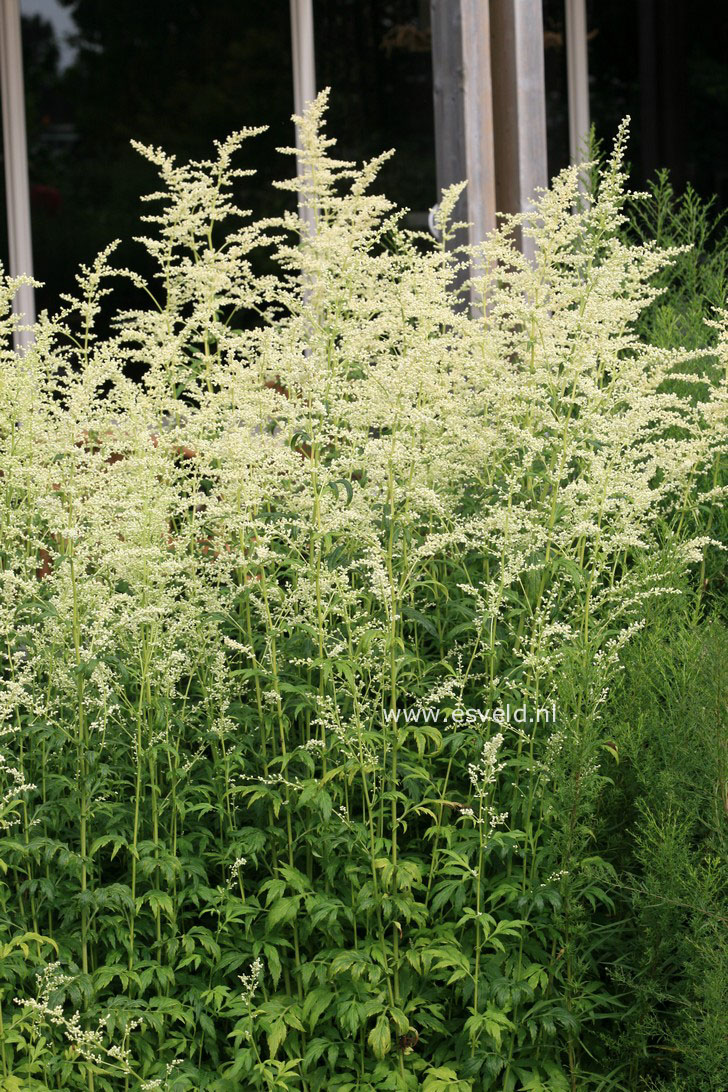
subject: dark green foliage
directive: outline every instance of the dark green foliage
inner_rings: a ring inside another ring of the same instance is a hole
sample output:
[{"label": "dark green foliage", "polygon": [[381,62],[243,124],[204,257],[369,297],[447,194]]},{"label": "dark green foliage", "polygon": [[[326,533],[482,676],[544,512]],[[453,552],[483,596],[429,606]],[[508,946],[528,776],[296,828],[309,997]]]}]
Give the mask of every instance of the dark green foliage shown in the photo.
[{"label": "dark green foliage", "polygon": [[[655,278],[664,293],[643,312],[638,325],[639,334],[649,343],[668,349],[684,346],[708,353],[686,370],[695,375],[712,375],[722,366],[708,351],[715,346],[715,330],[707,323],[714,317],[716,310],[725,306],[728,293],[728,227],[724,213],[714,213],[714,200],[704,201],[689,185],[683,194],[675,194],[667,171],[660,171],[649,189],[649,197],[633,201],[628,236],[663,247],[681,247],[685,250]],[[711,608],[725,614],[728,597],[728,569],[725,551],[709,550],[700,574],[701,598],[707,598]],[[728,543],[728,508],[725,503],[714,506],[704,525],[704,531],[723,544]],[[728,471],[724,460],[715,467],[713,485],[728,486]],[[700,398],[705,388],[694,386],[695,397]],[[675,389],[683,389],[685,385],[675,384]]]},{"label": "dark green foliage", "polygon": [[704,201],[689,185],[683,194],[675,194],[667,171],[660,171],[649,189],[649,197],[632,201],[631,230],[643,243],[652,242],[661,247],[685,247],[684,252],[676,256],[675,261],[657,275],[656,282],[665,293],[642,314],[638,328],[649,342],[669,349],[678,346],[700,349],[713,345],[712,331],[704,323],[714,309],[724,306],[728,284],[728,230],[724,214],[714,213],[714,201]]},{"label": "dark green foliage", "polygon": [[[614,869],[615,927],[602,956],[615,988],[623,990],[624,1018],[602,1038],[629,1091],[650,1088],[668,1092],[718,1092],[728,1086],[728,633],[720,620],[726,609],[725,552],[714,550],[701,570],[697,606],[689,594],[653,606],[644,632],[625,655],[624,672],[612,695],[607,714],[618,762],[599,810],[598,839]],[[713,347],[713,331],[704,321],[725,304],[728,277],[728,250],[724,217],[712,215],[712,202],[704,202],[690,189],[677,197],[666,172],[660,172],[648,199],[634,203],[631,230],[645,241],[688,248],[658,278],[665,292],[641,317],[641,334],[648,340],[669,349],[684,344],[701,350]],[[718,507],[709,532],[724,545],[728,540],[725,505]],[[718,363],[710,356],[693,367],[712,371]],[[725,468],[715,482],[725,484]]]},{"label": "dark green foliage", "polygon": [[652,1088],[718,1092],[728,1086],[728,634],[716,620],[693,626],[688,600],[653,612],[647,630],[625,656],[625,670],[611,700],[611,729],[620,760],[602,807],[599,840],[617,871],[614,887],[620,925],[609,960],[611,978],[629,999],[623,1022],[614,1029],[614,1060],[628,1058],[629,1089]]}]

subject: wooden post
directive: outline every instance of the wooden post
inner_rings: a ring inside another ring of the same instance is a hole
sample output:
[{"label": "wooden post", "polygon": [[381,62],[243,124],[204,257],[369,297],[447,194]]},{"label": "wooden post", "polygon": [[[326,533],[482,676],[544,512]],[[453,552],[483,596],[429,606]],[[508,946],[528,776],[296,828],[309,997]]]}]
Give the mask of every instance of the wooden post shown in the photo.
[{"label": "wooden post", "polygon": [[[290,0],[294,96],[294,108],[296,115],[301,116],[307,104],[315,99],[316,93],[314,33],[312,0]],[[303,193],[299,191],[299,214],[308,226],[309,230],[313,230],[315,219],[314,209],[306,206]],[[299,179],[304,175],[303,166],[298,156],[297,165]],[[296,130],[296,148],[301,149],[300,134]]]},{"label": "wooden post", "polygon": [[[490,0],[492,90],[495,145],[496,202],[499,211],[514,213],[526,211],[531,207],[536,187],[545,187],[548,181],[546,137],[545,87],[542,0]],[[532,258],[533,248],[529,242],[519,238],[518,243],[528,256]]]},{"label": "wooden post", "polygon": [[[3,138],[9,247],[9,269],[11,277],[33,274],[31,224],[23,75],[20,9],[18,0],[0,0],[0,80],[2,91]],[[17,291],[13,304],[14,313],[23,317],[24,324],[33,324],[35,320],[34,288],[30,285],[24,285]],[[33,340],[32,331],[16,331],[14,339],[16,351],[23,351]]]},{"label": "wooden post", "polygon": [[574,164],[585,161],[590,124],[587,41],[586,0],[565,0],[565,17],[569,123],[570,161]]},{"label": "wooden post", "polygon": [[488,4],[478,0],[431,0],[434,114],[436,139],[437,190],[467,179],[468,186],[455,211],[455,219],[470,221],[469,243],[480,242],[495,226],[495,175],[491,86],[490,25]]},{"label": "wooden post", "polygon": [[469,184],[468,218],[471,222],[470,241],[474,244],[484,239],[496,226],[495,154],[494,143],[489,5],[481,0],[461,0],[463,47],[464,104],[466,146],[466,167]]}]

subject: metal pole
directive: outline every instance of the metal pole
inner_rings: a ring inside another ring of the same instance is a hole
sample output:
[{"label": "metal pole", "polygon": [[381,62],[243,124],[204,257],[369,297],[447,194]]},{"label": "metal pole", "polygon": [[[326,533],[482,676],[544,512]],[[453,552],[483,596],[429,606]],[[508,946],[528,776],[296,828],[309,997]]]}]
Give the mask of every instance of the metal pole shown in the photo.
[{"label": "metal pole", "polygon": [[572,165],[581,162],[586,158],[590,123],[587,41],[586,0],[565,0],[565,16],[569,122],[570,158]]},{"label": "metal pole", "polygon": [[[0,0],[0,78],[2,94],[3,137],[9,246],[9,268],[11,277],[33,274],[31,224],[23,75],[20,8],[18,0]],[[17,292],[13,302],[14,313],[21,316],[26,325],[35,323],[35,302],[33,285],[23,285]],[[14,339],[16,351],[21,351],[33,341],[32,330],[15,331]]]},{"label": "metal pole", "polygon": [[[294,107],[296,115],[301,116],[304,112],[306,105],[315,99],[316,93],[314,31],[312,0],[290,0],[294,96]],[[309,230],[313,230],[315,219],[314,210],[306,205],[304,192],[299,190],[299,214],[308,226]],[[305,169],[299,155],[297,159],[298,178],[303,178]],[[300,133],[296,130],[296,147],[301,150]]]}]

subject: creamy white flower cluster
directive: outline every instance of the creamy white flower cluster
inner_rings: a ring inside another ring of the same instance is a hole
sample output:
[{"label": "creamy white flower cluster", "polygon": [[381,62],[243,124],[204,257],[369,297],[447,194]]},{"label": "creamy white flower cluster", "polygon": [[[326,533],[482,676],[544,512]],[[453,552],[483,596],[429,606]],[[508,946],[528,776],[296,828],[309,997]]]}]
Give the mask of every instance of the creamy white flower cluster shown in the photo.
[{"label": "creamy white flower cluster", "polygon": [[72,977],[62,971],[59,960],[45,965],[36,975],[38,996],[34,998],[14,998],[14,1003],[32,1013],[39,1019],[62,1029],[67,1042],[80,1057],[92,1062],[110,1061],[120,1066],[122,1072],[129,1072],[130,1055],[128,1039],[132,1032],[141,1026],[141,1020],[133,1019],[127,1023],[122,1044],[108,1042],[107,1023],[109,1018],[104,1016],[99,1018],[95,1027],[84,1027],[79,1009],[68,1013],[63,1002],[65,990],[73,981]]},{"label": "creamy white flower cluster", "polygon": [[249,1004],[258,987],[263,969],[263,964],[261,958],[256,958],[252,963],[248,974],[239,975],[238,977],[242,985],[242,997],[245,1004]]}]

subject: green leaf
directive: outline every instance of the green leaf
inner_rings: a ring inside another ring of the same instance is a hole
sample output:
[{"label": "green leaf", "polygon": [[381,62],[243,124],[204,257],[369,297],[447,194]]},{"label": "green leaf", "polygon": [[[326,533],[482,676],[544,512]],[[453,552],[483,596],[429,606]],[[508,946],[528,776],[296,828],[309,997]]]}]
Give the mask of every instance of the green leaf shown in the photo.
[{"label": "green leaf", "polygon": [[30,957],[30,944],[40,945],[49,945],[58,953],[58,946],[54,940],[34,932],[27,932],[19,936],[13,938],[0,949],[0,958],[4,959],[11,954],[14,949],[19,948],[26,960]]},{"label": "green leaf", "polygon": [[273,930],[278,924],[292,921],[296,916],[300,900],[298,896],[279,898],[269,909],[266,922],[268,930]]},{"label": "green leaf", "polygon": [[89,857],[93,858],[98,851],[105,846],[110,844],[114,846],[111,856],[112,861],[120,849],[128,846],[125,839],[116,835],[105,835],[94,840],[89,851]]},{"label": "green leaf", "polygon": [[267,959],[268,969],[275,987],[277,987],[281,976],[282,970],[281,961],[277,949],[271,943],[263,943],[263,951]]},{"label": "green leaf", "polygon": [[334,999],[334,995],[332,991],[325,987],[317,987],[308,994],[304,1002],[303,1011],[304,1019],[308,1021],[310,1031],[314,1030],[316,1024],[320,1018],[326,1011]]},{"label": "green leaf", "polygon": [[114,978],[118,978],[121,988],[126,990],[131,982],[140,985],[140,977],[134,972],[129,970],[127,966],[119,964],[112,964],[98,968],[94,973],[93,978],[95,988],[100,990],[107,986],[112,982]]},{"label": "green leaf", "polygon": [[13,1076],[7,1076],[0,1079],[0,1092],[26,1092],[27,1085],[22,1084],[19,1079]]},{"label": "green leaf", "polygon": [[385,1014],[381,1014],[378,1019],[375,1026],[370,1032],[368,1037],[368,1041],[376,1058],[383,1059],[389,1051],[391,1047],[391,1034],[389,1020]]},{"label": "green leaf", "polygon": [[392,1007],[390,1010],[390,1016],[398,1035],[402,1036],[407,1034],[410,1030],[410,1026],[408,1018],[402,1010],[396,1007]]},{"label": "green leaf", "polygon": [[439,635],[434,623],[421,612],[409,606],[405,605],[400,609],[403,616],[414,621],[431,636],[439,642]]},{"label": "green leaf", "polygon": [[422,1087],[423,1092],[472,1092],[472,1085],[470,1081],[459,1079],[456,1071],[448,1066],[444,1066],[429,1069]]},{"label": "green leaf", "polygon": [[351,503],[353,496],[353,488],[351,482],[343,478],[333,481],[331,481],[326,484],[326,488],[330,488],[334,494],[337,501],[339,496],[338,490],[338,486],[342,485],[346,491],[347,497],[346,505],[347,504]]},{"label": "green leaf", "polygon": [[283,1018],[278,1018],[273,1023],[270,1029],[267,1033],[267,1041],[271,1059],[274,1059],[278,1050],[286,1038],[287,1034],[287,1028]]}]

